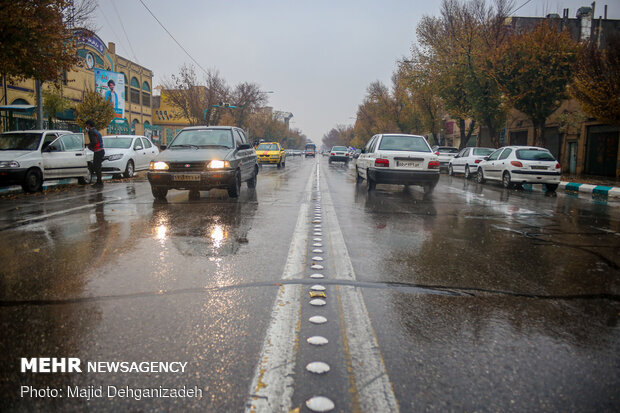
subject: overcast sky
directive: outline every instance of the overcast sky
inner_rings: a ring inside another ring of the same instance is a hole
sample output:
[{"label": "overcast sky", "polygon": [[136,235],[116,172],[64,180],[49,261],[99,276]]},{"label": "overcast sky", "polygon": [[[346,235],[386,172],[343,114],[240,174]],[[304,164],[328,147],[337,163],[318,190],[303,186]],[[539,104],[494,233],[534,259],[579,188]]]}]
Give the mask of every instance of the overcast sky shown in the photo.
[{"label": "overcast sky", "polygon": [[[245,81],[258,83],[264,91],[275,91],[269,95],[270,105],[277,110],[293,112],[292,127],[300,129],[311,139],[317,142],[333,127],[339,124],[351,124],[368,85],[377,79],[389,85],[396,61],[409,54],[410,46],[415,40],[415,27],[424,15],[438,16],[440,0],[246,0],[142,0],[173,36],[204,69],[217,69],[230,86]],[[154,87],[177,72],[181,65],[191,62],[202,79],[202,71],[183,51],[149,13],[140,0],[100,0],[96,16],[97,33],[105,43],[114,41],[118,54],[131,59],[152,70]],[[516,12],[515,16],[539,16],[569,8],[571,18],[575,17],[576,9],[592,2],[575,0],[515,0],[515,8],[527,3]],[[609,4],[608,18],[620,19],[620,6],[617,0],[597,2],[595,16],[602,14],[604,4]]]}]

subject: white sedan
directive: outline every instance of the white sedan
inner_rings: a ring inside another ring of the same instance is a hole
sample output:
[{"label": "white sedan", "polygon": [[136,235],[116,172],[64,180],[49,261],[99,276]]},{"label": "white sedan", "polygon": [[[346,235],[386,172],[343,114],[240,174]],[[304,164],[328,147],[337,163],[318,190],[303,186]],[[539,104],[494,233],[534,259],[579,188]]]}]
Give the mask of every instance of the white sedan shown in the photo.
[{"label": "white sedan", "polygon": [[547,149],[538,147],[520,146],[507,146],[497,150],[479,164],[477,179],[478,183],[483,183],[487,180],[501,181],[504,187],[509,188],[526,183],[534,184],[538,183],[546,185],[547,191],[552,192],[556,190],[560,182],[561,176],[561,165]]},{"label": "white sedan", "polygon": [[372,137],[368,142],[356,162],[356,183],[366,179],[368,183],[368,191],[373,190],[379,184],[418,185],[423,187],[425,194],[431,194],[439,179],[439,161],[423,136],[399,134],[379,134]]},{"label": "white sedan", "polygon": [[148,170],[150,163],[159,153],[159,149],[146,136],[128,135],[116,135],[112,136],[103,136],[103,144],[105,151],[105,157],[102,166],[103,173],[111,173],[115,175],[122,175],[127,178],[132,177],[136,171],[144,170]]},{"label": "white sedan", "polygon": [[489,156],[495,149],[491,148],[475,147],[468,147],[463,149],[449,161],[448,170],[449,175],[452,175],[456,173],[463,173],[466,179],[468,179],[477,172],[478,164],[483,161],[485,157]]}]

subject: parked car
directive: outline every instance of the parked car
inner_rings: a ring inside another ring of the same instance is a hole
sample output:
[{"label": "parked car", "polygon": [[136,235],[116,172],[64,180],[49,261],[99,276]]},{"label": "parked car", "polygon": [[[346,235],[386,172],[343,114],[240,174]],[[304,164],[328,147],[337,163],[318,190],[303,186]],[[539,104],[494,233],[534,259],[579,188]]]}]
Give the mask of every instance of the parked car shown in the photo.
[{"label": "parked car", "polygon": [[328,161],[331,165],[332,162],[343,162],[347,165],[351,158],[347,147],[341,146],[334,146],[331,150],[329,156]]},{"label": "parked car", "polygon": [[439,161],[426,140],[423,136],[399,134],[380,134],[372,137],[363,149],[356,165],[356,183],[366,179],[368,183],[368,190],[373,190],[379,184],[419,185],[423,187],[426,195],[432,193],[439,179]]},{"label": "parked car", "polygon": [[448,172],[450,176],[456,173],[463,173],[466,179],[471,178],[472,174],[476,173],[478,168],[478,164],[483,161],[485,157],[489,156],[495,149],[491,148],[475,147],[468,147],[463,149],[449,161]]},{"label": "parked car", "polygon": [[77,178],[80,184],[89,184],[92,180],[89,164],[93,159],[93,152],[85,147],[84,134],[58,130],[31,130],[8,132],[0,134],[0,186],[21,185],[25,192],[35,192],[41,190],[43,181],[64,178]]},{"label": "parked car", "polygon": [[105,157],[101,167],[104,173],[112,173],[119,178],[122,173],[125,178],[131,178],[134,174],[134,172],[148,169],[151,161],[159,154],[159,150],[146,136],[126,135],[116,135],[112,136],[103,136],[103,144],[105,151]]},{"label": "parked car", "polygon": [[256,149],[256,152],[258,156],[258,164],[276,164],[278,168],[285,167],[286,163],[286,154],[284,150],[278,142],[261,142]]},{"label": "parked car", "polygon": [[555,191],[560,183],[561,175],[561,165],[547,149],[538,147],[518,146],[507,146],[497,150],[487,157],[478,166],[477,181],[482,184],[487,180],[501,181],[504,187],[509,188],[527,183],[534,184],[540,183],[545,185],[547,190],[551,192]]},{"label": "parked car", "polygon": [[459,152],[458,148],[450,146],[433,146],[432,151],[438,156],[438,160],[440,163],[440,171],[443,170],[448,171],[449,165],[449,161]]},{"label": "parked car", "polygon": [[243,130],[235,127],[225,126],[200,126],[184,128],[180,131],[168,147],[162,146],[163,151],[150,162],[150,167],[147,176],[150,183],[153,195],[157,199],[165,199],[169,189],[190,190],[190,197],[197,197],[200,190],[208,190],[216,188],[228,189],[229,197],[239,197],[242,182],[247,182],[248,188],[255,188],[257,181],[258,168],[256,152],[249,143]]}]

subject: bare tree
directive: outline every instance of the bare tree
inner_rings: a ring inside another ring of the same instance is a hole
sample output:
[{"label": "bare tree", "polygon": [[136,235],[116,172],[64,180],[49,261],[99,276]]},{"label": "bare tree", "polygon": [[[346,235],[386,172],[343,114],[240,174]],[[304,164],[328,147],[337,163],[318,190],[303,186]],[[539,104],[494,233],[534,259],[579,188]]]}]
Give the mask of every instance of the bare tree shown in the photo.
[{"label": "bare tree", "polygon": [[171,78],[163,81],[164,90],[162,92],[162,99],[171,104],[174,108],[174,116],[187,119],[190,125],[198,125],[203,123],[203,114],[207,104],[205,91],[205,87],[199,84],[193,66],[183,65],[180,69],[179,74],[170,76]]}]

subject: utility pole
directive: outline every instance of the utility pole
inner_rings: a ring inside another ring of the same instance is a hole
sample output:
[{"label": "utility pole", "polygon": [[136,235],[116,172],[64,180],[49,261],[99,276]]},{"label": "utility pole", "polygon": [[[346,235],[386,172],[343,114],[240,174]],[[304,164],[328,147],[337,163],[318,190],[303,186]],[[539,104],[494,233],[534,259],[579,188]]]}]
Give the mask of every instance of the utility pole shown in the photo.
[{"label": "utility pole", "polygon": [[36,104],[37,108],[36,109],[37,113],[36,114],[36,128],[40,130],[43,129],[43,113],[42,92],[41,81],[37,79],[35,82]]}]

